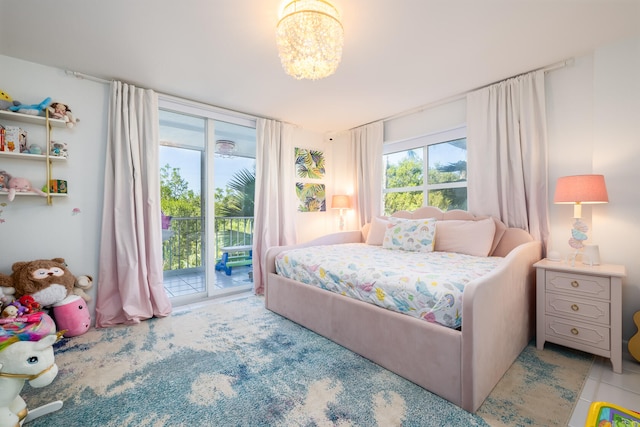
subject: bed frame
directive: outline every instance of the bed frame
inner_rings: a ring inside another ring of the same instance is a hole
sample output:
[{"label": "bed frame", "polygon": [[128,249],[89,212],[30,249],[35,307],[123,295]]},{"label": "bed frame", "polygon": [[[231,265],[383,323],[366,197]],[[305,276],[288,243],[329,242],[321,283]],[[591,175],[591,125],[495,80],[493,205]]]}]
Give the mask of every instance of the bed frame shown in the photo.
[{"label": "bed frame", "polygon": [[[275,257],[284,250],[319,245],[365,242],[369,226],[365,226],[362,231],[351,231],[332,234],[299,245],[272,247],[266,253],[265,282],[265,304],[267,308],[359,354],[381,366],[473,413],[478,409],[533,336],[535,321],[535,273],[532,265],[541,258],[541,245],[523,230],[507,227],[495,218],[496,230],[491,255],[505,257],[506,261],[488,275],[467,284],[463,296],[462,329],[456,330],[421,320],[283,277],[275,273]],[[436,208],[428,207],[411,212],[405,211],[397,212],[393,216],[408,218],[423,218],[479,220],[487,217],[475,217],[467,212],[458,210],[443,212]]]}]

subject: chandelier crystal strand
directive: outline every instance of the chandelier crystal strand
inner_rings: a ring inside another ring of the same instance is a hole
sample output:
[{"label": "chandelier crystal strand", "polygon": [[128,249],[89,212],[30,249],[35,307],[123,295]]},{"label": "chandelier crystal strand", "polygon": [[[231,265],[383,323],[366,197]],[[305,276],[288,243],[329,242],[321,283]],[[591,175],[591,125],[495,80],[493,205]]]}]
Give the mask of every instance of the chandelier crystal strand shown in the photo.
[{"label": "chandelier crystal strand", "polygon": [[341,60],[344,37],[343,29],[337,9],[329,2],[322,0],[295,0],[288,3],[283,9],[281,18],[277,26],[277,44],[282,65],[286,73],[297,79],[309,79],[314,80],[326,77],[335,72]]}]

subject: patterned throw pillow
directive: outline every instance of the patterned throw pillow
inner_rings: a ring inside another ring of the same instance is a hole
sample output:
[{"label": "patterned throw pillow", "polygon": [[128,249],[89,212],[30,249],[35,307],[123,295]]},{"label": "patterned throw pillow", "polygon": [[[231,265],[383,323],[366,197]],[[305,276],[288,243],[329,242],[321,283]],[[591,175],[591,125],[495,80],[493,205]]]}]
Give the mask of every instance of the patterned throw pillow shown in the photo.
[{"label": "patterned throw pillow", "polygon": [[382,246],[384,248],[398,250],[428,252],[433,251],[434,245],[434,238],[436,227],[436,219],[432,218],[412,220],[392,217],[388,219],[389,224],[385,234]]}]

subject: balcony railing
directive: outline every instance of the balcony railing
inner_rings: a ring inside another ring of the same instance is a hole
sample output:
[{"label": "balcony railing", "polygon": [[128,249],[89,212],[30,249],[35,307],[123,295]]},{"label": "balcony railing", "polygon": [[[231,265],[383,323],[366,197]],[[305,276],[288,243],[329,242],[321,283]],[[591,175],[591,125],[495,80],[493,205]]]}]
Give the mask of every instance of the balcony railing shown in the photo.
[{"label": "balcony railing", "polygon": [[[164,271],[189,270],[202,269],[205,249],[204,240],[204,221],[202,217],[172,217],[171,225],[163,240],[163,249]],[[227,246],[251,245],[253,241],[253,217],[218,217],[214,219],[215,233],[215,258],[208,261],[215,263],[222,255],[220,248]]]}]

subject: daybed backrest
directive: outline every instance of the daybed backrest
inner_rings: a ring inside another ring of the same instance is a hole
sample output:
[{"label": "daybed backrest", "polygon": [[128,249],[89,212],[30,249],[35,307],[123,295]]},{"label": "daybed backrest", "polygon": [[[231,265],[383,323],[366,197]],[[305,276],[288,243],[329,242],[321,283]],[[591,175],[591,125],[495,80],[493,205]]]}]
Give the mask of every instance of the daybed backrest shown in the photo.
[{"label": "daybed backrest", "polygon": [[[533,240],[532,236],[524,230],[516,228],[509,228],[501,221],[492,217],[496,227],[495,234],[489,255],[504,257],[514,248],[523,243],[529,242]],[[423,207],[412,211],[397,211],[391,216],[402,218],[411,219],[434,218],[439,221],[454,220],[468,220],[477,221],[489,218],[486,216],[475,216],[467,211],[457,210],[443,211],[435,207]],[[366,241],[370,228],[371,224],[366,224],[362,229],[363,241]]]}]

